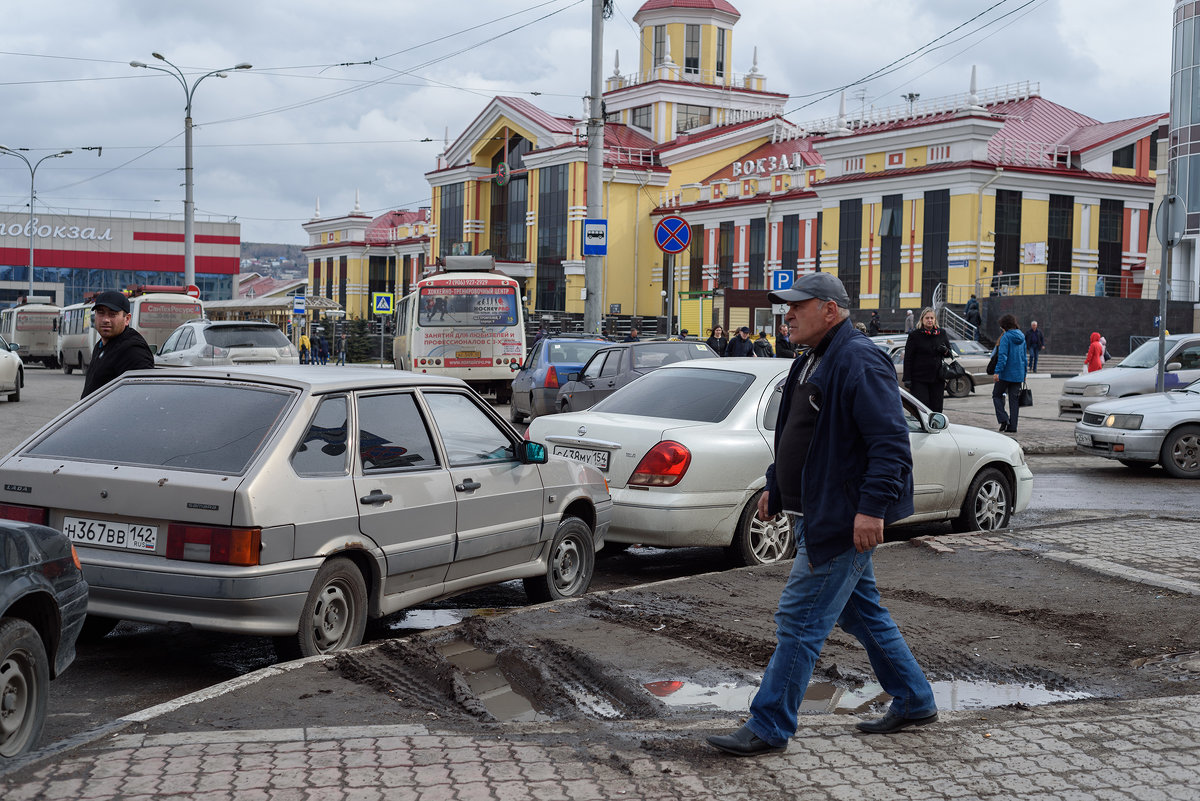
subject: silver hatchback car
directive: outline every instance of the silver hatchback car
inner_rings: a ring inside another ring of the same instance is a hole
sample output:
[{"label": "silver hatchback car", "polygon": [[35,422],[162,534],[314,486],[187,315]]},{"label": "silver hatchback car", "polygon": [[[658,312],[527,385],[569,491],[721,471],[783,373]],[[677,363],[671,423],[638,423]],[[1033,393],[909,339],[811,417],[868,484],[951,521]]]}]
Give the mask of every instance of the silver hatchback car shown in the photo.
[{"label": "silver hatchback car", "polygon": [[299,364],[299,351],[275,324],[264,321],[225,321],[193,320],[180,325],[169,337],[155,356],[155,365],[172,366],[265,365],[276,364]]},{"label": "silver hatchback car", "polygon": [[488,584],[522,578],[533,601],[581,596],[591,583],[595,557],[610,523],[612,504],[604,477],[594,469],[560,459],[548,462],[544,446],[526,441],[473,391],[457,379],[357,367],[297,368],[196,368],[131,372],[64,412],[1,461],[0,516],[58,527],[75,542],[91,591],[88,609],[92,632],[112,621],[185,622],[200,628],[273,636],[283,658],[340,650],[361,643],[368,619]]}]

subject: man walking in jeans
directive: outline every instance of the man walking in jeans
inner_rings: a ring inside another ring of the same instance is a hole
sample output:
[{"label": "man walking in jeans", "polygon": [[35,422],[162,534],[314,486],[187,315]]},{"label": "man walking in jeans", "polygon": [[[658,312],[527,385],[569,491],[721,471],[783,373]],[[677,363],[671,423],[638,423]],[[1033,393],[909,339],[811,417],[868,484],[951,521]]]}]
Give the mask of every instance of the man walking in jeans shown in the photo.
[{"label": "man walking in jeans", "polygon": [[856,724],[860,732],[885,734],[934,722],[938,717],[932,689],[880,598],[871,563],[873,548],[883,542],[883,525],[913,514],[913,482],[909,436],[892,363],[878,347],[849,324],[849,298],[840,280],[826,272],[805,274],[788,290],[770,293],[771,303],[786,304],[790,340],[813,348],[794,361],[784,385],[775,436],[776,462],[767,468],[765,490],[758,502],[758,517],[765,520],[783,510],[792,516],[798,551],[776,613],[777,645],[751,706],[748,723],[731,734],[708,736],[707,743],[732,755],[750,756],[785,750],[798,725],[798,712],[822,646],[836,623],[862,643],[881,686],[894,699],[883,718]]}]

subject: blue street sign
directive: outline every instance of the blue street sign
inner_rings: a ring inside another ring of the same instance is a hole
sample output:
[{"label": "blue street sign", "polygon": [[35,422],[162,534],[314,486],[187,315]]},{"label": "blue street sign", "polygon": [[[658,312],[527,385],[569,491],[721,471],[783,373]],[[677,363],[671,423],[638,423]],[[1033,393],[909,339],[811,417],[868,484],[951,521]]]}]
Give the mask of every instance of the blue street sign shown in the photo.
[{"label": "blue street sign", "polygon": [[393,314],[393,295],[390,293],[372,293],[371,297],[372,301],[372,309],[375,314],[380,315],[389,315]]},{"label": "blue street sign", "polygon": [[783,291],[791,288],[794,282],[794,271],[790,270],[773,270],[771,273],[771,291]]},{"label": "blue street sign", "polygon": [[303,295],[295,295],[293,298],[293,315],[304,315],[305,313],[306,297]]},{"label": "blue street sign", "polygon": [[670,254],[680,253],[687,248],[691,240],[691,228],[683,218],[675,216],[668,216],[659,221],[655,229],[655,236],[658,247],[663,251]]},{"label": "blue street sign", "polygon": [[607,219],[584,219],[583,224],[583,256],[607,256]]}]

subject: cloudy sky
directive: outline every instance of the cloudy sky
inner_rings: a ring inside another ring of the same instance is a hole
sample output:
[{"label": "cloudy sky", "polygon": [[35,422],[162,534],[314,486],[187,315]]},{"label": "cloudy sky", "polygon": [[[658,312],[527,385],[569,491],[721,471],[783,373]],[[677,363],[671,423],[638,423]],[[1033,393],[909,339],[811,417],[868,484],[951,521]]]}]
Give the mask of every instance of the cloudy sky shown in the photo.
[{"label": "cloudy sky", "polygon": [[[204,0],[189,3],[152,0],[45,0],[5,4],[0,53],[0,146],[29,149],[34,159],[69,147],[75,154],[43,163],[37,173],[37,212],[182,214],[184,88],[170,75],[129,67],[131,59],[164,66],[150,55],[160,51],[190,78],[247,61],[254,68],[204,80],[193,100],[196,218],[238,219],[244,241],[306,244],[300,224],[312,216],[318,197],[324,217],[350,211],[358,190],[364,212],[428,206],[431,193],[423,175],[434,167],[447,128],[452,141],[497,93],[526,97],[554,114],[580,117],[588,87],[591,0],[340,0]],[[916,92],[925,100],[966,91],[972,64],[978,66],[980,88],[1026,81],[1040,82],[1042,96],[1106,122],[1168,110],[1172,2],[1156,0],[731,0],[743,16],[734,29],[733,71],[750,71],[755,46],[768,91],[789,93],[789,118],[798,123],[837,114],[838,88],[875,76],[846,91],[850,109],[901,105],[901,94]],[[605,75],[612,73],[614,52],[619,50],[622,73],[636,70],[638,45],[633,17],[644,0],[618,0],[604,33]],[[28,210],[29,171],[19,160],[0,156],[0,210]]]}]

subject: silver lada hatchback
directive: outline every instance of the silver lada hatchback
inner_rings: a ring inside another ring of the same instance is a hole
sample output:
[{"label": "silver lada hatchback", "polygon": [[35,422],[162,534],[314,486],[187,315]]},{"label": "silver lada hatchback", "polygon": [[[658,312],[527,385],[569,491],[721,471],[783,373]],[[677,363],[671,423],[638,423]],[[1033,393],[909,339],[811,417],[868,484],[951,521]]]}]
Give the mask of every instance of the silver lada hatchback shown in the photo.
[{"label": "silver lada hatchback", "polygon": [[340,650],[361,643],[368,619],[488,584],[521,578],[532,601],[581,596],[591,583],[595,556],[610,522],[612,503],[603,476],[594,469],[564,460],[547,461],[544,446],[526,441],[460,380],[368,367],[169,368],[130,373],[64,412],[1,461],[0,517],[45,524],[62,530],[75,543],[90,587],[89,628],[93,633],[122,619],[160,623],[183,622],[200,628],[273,636],[283,658]]}]

